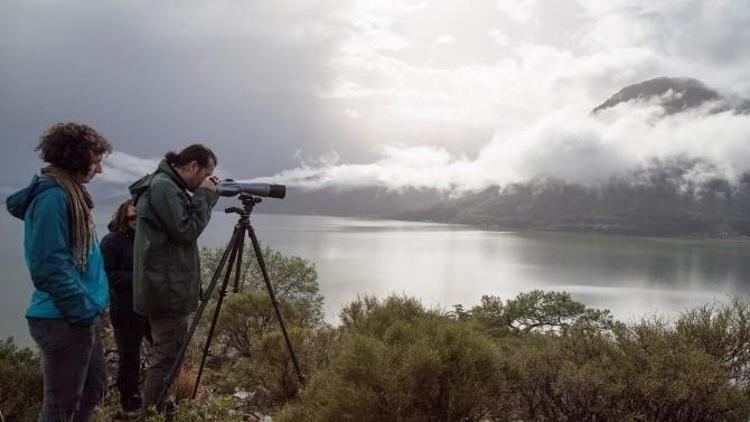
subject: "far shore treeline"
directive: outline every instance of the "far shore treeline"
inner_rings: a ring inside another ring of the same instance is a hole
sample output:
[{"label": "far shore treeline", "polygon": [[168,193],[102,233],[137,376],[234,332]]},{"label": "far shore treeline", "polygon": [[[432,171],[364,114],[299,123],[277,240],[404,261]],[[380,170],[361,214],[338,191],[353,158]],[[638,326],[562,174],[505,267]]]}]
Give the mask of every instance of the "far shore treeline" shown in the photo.
[{"label": "far shore treeline", "polygon": [[429,208],[403,213],[400,217],[405,219],[468,224],[491,229],[526,229],[593,232],[645,236],[750,236],[750,173],[743,173],[735,182],[719,176],[695,181],[691,176],[709,164],[701,160],[682,158],[668,161],[654,161],[639,170],[594,186],[587,186],[566,181],[541,178],[527,182],[490,187],[478,192],[440,202]]}]

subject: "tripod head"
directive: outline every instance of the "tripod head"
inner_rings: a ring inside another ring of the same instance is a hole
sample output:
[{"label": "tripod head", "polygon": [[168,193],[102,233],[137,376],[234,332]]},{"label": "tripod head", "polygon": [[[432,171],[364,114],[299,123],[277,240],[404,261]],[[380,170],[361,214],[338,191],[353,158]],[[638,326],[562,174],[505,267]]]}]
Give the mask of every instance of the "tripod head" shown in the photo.
[{"label": "tripod head", "polygon": [[238,207],[230,207],[225,209],[225,213],[235,213],[243,217],[249,217],[253,210],[255,205],[262,202],[262,198],[245,193],[241,193],[238,198],[242,203],[242,208]]}]

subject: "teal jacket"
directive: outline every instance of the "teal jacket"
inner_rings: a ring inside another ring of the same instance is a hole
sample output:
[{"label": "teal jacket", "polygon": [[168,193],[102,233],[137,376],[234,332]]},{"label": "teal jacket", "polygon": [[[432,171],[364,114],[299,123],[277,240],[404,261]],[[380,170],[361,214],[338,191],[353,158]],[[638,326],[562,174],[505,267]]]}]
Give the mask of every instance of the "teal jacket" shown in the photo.
[{"label": "teal jacket", "polygon": [[76,266],[71,252],[69,218],[67,197],[63,189],[52,178],[45,176],[34,176],[29,186],[8,197],[6,201],[7,208],[12,215],[24,221],[25,238],[24,242],[25,258],[35,288],[26,312],[26,317],[53,319],[64,319],[74,324],[91,325],[97,315],[104,311],[109,301],[108,283],[98,242],[95,240],[89,252],[86,269],[81,273]]}]

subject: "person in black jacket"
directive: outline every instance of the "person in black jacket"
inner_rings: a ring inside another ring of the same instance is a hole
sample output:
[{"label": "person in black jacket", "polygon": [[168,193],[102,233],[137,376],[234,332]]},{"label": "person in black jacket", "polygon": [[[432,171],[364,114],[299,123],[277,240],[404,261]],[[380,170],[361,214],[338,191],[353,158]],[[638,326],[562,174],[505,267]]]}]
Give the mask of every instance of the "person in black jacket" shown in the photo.
[{"label": "person in black jacket", "polygon": [[138,314],[133,311],[133,246],[136,221],[136,210],[131,200],[127,200],[118,207],[109,226],[110,232],[101,240],[101,248],[104,260],[104,266],[108,277],[111,300],[110,315],[119,356],[118,363],[117,384],[120,394],[120,402],[124,412],[134,412],[142,407],[142,397],[139,391],[140,369],[140,355],[141,343],[145,336],[150,342],[150,330],[147,318]]}]

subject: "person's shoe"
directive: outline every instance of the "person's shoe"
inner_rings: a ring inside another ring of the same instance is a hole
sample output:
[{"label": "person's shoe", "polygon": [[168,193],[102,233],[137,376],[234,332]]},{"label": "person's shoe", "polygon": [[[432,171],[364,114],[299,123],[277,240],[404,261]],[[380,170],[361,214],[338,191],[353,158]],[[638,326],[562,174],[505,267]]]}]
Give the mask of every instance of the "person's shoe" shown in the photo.
[{"label": "person's shoe", "polygon": [[121,397],[121,406],[123,410],[127,413],[139,411],[142,406],[143,402],[140,393],[136,392],[135,393],[123,395]]},{"label": "person's shoe", "polygon": [[132,411],[126,411],[122,409],[118,409],[113,416],[113,420],[126,421],[137,421],[140,415],[140,409]]},{"label": "person's shoe", "polygon": [[164,411],[165,421],[168,422],[172,422],[176,413],[176,406],[174,402],[170,400],[165,403],[164,407]]}]

